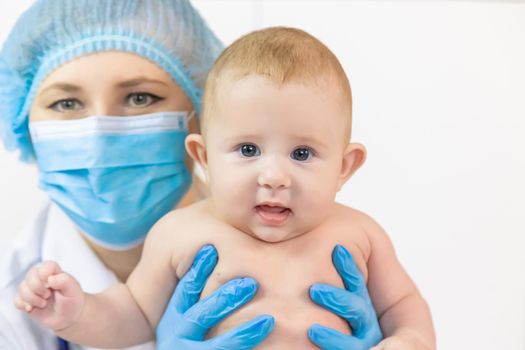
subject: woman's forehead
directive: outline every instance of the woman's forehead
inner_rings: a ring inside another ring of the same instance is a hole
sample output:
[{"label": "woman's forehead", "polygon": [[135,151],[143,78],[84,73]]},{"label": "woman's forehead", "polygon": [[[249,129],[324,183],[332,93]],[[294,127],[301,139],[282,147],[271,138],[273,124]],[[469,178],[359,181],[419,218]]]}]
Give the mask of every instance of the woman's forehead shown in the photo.
[{"label": "woman's forehead", "polygon": [[175,84],[170,75],[165,71],[154,63],[142,57],[131,53],[121,52],[104,52],[87,55],[68,62],[59,67],[51,73],[42,83],[41,89],[58,82],[75,85],[75,81],[81,83],[84,81],[104,81],[126,85],[131,85],[140,81],[157,81],[169,85]]}]

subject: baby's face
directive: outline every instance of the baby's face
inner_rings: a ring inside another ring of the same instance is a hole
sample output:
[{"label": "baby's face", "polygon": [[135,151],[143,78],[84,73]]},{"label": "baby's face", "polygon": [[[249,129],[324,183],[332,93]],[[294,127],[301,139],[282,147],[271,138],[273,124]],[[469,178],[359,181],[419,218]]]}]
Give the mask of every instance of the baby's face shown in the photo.
[{"label": "baby's face", "polygon": [[313,229],[327,217],[334,205],[335,195],[344,181],[344,154],[348,144],[345,131],[345,118],[349,118],[342,107],[337,92],[329,87],[317,87],[312,84],[290,83],[279,85],[261,76],[249,76],[238,81],[221,84],[215,100],[215,107],[207,119],[205,142],[207,154],[209,184],[214,206],[219,216],[234,226],[264,241],[277,242],[289,239]]}]

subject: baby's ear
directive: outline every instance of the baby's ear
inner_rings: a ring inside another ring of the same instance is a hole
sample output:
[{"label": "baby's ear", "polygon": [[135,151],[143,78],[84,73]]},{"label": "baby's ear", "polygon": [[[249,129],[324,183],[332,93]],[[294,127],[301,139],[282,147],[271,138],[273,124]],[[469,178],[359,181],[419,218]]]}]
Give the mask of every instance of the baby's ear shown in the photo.
[{"label": "baby's ear", "polygon": [[338,191],[350,177],[362,166],[365,161],[366,157],[366,150],[364,146],[358,143],[349,143],[345,149],[343,155],[338,187]]},{"label": "baby's ear", "polygon": [[207,154],[205,144],[202,135],[198,134],[189,134],[185,140],[185,146],[188,153],[195,162],[201,165],[201,166],[207,173]]}]

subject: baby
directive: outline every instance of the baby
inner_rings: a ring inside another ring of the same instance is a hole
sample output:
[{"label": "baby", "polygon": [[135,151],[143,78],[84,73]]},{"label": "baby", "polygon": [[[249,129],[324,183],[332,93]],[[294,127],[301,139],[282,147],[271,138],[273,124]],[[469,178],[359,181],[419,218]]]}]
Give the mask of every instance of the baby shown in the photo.
[{"label": "baby", "polygon": [[[187,151],[204,169],[211,195],[208,199],[169,213],[154,226],[147,238],[141,260],[126,282],[95,295],[85,294],[74,279],[53,264],[45,263],[35,268],[39,283],[28,283],[45,302],[39,305],[19,295],[17,305],[64,338],[92,346],[121,347],[142,343],[151,339],[177,282],[189,267],[197,250],[205,244],[214,244],[219,253],[220,259],[203,292],[202,298],[230,279],[250,275],[259,282],[259,291],[253,300],[214,328],[208,336],[221,334],[262,313],[275,316],[275,329],[258,349],[317,349],[307,338],[307,329],[315,322],[348,334],[352,331],[345,321],[312,303],[308,295],[309,285],[322,282],[343,287],[339,276],[331,264],[330,256],[334,246],[341,244],[351,252],[365,279],[385,336],[390,338],[380,344],[380,349],[435,349],[434,331],[428,307],[415,286],[396,258],[392,245],[381,227],[365,214],[334,202],[336,193],[364,162],[366,149],[360,144],[350,143],[352,102],[349,82],[337,58],[319,41],[301,30],[278,27],[253,32],[239,39],[224,51],[209,74],[203,100],[202,135],[192,134],[186,138]],[[174,249],[182,246],[192,248],[184,251]]]}]

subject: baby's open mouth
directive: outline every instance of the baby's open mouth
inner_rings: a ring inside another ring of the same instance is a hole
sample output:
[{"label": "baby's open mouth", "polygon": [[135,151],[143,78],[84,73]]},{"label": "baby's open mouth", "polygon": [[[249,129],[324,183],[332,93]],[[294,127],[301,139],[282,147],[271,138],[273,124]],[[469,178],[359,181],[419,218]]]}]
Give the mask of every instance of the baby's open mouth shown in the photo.
[{"label": "baby's open mouth", "polygon": [[291,213],[290,209],[286,207],[269,205],[263,204],[265,205],[259,205],[255,207],[255,210],[260,219],[266,224],[271,225],[277,226],[283,224],[288,218]]}]

